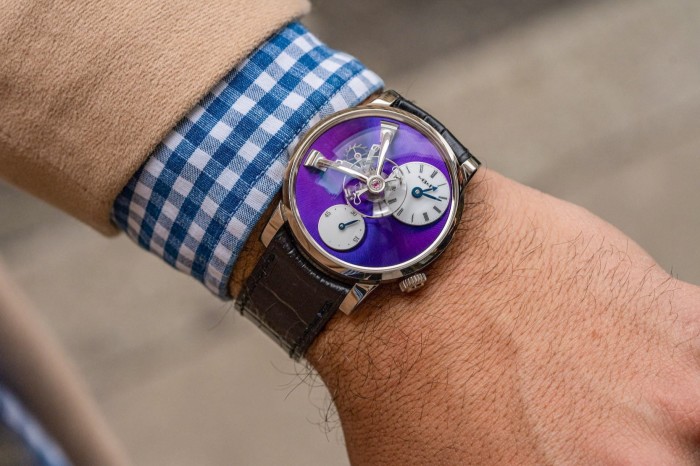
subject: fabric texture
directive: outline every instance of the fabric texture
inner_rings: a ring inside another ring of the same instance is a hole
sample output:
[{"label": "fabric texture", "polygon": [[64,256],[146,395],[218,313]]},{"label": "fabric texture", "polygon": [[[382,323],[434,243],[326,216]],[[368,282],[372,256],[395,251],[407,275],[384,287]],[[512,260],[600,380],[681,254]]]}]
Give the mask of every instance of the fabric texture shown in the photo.
[{"label": "fabric texture", "polygon": [[380,78],[351,56],[328,48],[298,23],[291,23],[266,41],[249,57],[226,76],[167,136],[119,195],[114,205],[113,221],[142,247],[158,255],[171,265],[203,282],[208,289],[222,298],[229,298],[228,283],[235,260],[250,233],[275,195],[279,192],[290,152],[301,134],[325,116],[358,104],[383,86]]},{"label": "fabric texture", "polygon": [[195,3],[185,0],[122,0],[118,2],[55,0],[7,0],[2,3],[0,21],[0,177],[62,209],[106,234],[118,232],[110,218],[113,202],[123,187],[167,133],[226,73],[280,27],[308,11],[308,0],[215,0]]},{"label": "fabric texture", "polygon": [[14,432],[23,445],[28,451],[32,458],[33,463],[37,466],[67,466],[71,464],[68,460],[59,446],[50,437],[10,390],[0,384],[0,423],[4,424],[10,431]]}]

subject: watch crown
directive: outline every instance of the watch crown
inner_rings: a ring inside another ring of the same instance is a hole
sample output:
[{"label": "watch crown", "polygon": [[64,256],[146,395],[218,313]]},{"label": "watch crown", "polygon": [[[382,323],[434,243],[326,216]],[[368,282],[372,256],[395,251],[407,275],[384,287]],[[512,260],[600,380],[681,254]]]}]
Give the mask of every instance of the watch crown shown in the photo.
[{"label": "watch crown", "polygon": [[399,287],[401,291],[405,293],[409,293],[415,291],[420,288],[423,287],[427,280],[427,278],[425,274],[421,272],[410,276],[404,279],[399,283]]}]

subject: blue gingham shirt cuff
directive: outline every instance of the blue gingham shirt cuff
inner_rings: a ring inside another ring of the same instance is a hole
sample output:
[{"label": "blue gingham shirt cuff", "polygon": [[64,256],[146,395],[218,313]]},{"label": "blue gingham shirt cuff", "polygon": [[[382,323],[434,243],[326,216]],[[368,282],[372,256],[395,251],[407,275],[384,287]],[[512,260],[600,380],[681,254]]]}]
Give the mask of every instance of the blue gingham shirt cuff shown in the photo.
[{"label": "blue gingham shirt cuff", "polygon": [[358,104],[383,86],[381,79],[350,55],[330,49],[298,23],[291,23],[266,41],[243,62],[233,70],[174,128],[120,193],[113,206],[113,221],[142,247],[156,254],[176,268],[193,276],[221,298],[229,298],[228,283],[235,261],[250,233],[280,189],[290,154],[302,134],[325,116]]}]

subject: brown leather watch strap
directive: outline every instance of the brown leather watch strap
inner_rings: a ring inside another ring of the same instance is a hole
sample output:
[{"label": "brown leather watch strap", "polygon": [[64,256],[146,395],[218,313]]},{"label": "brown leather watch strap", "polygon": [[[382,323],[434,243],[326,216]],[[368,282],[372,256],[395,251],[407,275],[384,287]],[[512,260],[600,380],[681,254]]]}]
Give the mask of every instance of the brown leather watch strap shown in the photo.
[{"label": "brown leather watch strap", "polygon": [[303,256],[294,243],[289,227],[285,224],[280,229],[269,244],[252,273],[245,283],[243,290],[236,303],[237,308],[271,336],[295,359],[301,358],[337,310],[353,286],[337,280],[325,274]]}]

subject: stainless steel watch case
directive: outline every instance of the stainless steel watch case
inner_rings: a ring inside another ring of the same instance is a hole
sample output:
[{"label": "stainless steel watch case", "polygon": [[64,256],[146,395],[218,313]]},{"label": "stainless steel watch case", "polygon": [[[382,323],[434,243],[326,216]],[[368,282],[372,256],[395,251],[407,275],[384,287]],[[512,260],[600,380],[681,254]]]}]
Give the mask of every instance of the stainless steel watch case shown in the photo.
[{"label": "stainless steel watch case", "polygon": [[[398,95],[393,91],[385,91],[367,103],[333,114],[312,127],[302,138],[294,151],[286,171],[282,191],[282,198],[261,234],[261,241],[267,247],[271,240],[284,223],[288,223],[297,244],[303,254],[324,272],[354,283],[353,287],[340,306],[341,311],[348,314],[354,310],[364,298],[380,284],[400,281],[402,290],[411,291],[420,287],[406,285],[416,281],[414,277],[437,258],[446,248],[450,242],[459,223],[464,205],[463,192],[468,182],[479,167],[479,163],[474,157],[460,164],[454,152],[438,131],[416,116],[391,106]],[[301,164],[301,159],[318,136],[337,123],[362,116],[385,116],[408,124],[417,129],[433,142],[443,155],[452,179],[458,181],[452,184],[452,201],[447,224],[437,239],[422,253],[408,262],[385,268],[360,268],[344,263],[333,257],[325,251],[312,239],[299,217],[294,198],[292,183]],[[421,286],[426,281],[425,274],[420,274]]]}]

